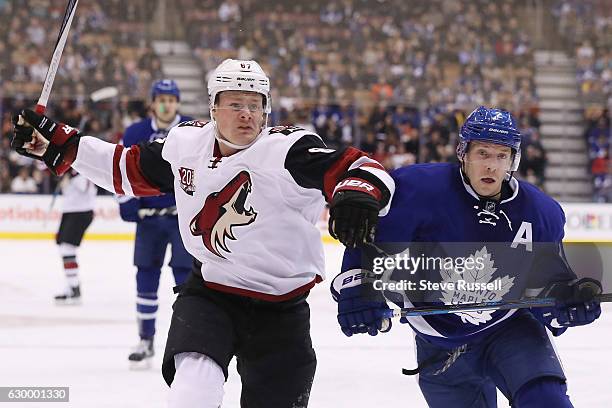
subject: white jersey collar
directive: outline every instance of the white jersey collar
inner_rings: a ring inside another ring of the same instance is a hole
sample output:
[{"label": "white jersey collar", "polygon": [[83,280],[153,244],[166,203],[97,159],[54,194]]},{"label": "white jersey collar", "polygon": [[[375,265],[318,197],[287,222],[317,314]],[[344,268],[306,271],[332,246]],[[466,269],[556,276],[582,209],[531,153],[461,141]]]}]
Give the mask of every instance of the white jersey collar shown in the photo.
[{"label": "white jersey collar", "polygon": [[[500,201],[500,205],[501,204],[508,202],[514,199],[518,195],[519,189],[519,184],[517,178],[511,177],[509,181],[510,188],[512,189],[513,193],[509,198]],[[465,178],[465,176],[462,171],[460,166],[459,171],[461,179],[465,189],[469,194],[475,198],[480,201],[481,199],[477,193],[474,190],[468,183]]]}]

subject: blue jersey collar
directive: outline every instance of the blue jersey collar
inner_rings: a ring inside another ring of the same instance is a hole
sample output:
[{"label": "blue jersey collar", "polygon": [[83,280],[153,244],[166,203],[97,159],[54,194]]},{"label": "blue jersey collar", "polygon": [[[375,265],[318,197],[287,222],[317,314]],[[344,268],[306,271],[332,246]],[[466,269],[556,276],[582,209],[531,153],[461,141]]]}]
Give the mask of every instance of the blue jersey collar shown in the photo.
[{"label": "blue jersey collar", "polygon": [[[173,127],[179,124],[181,118],[179,114],[177,114],[174,119],[166,129],[163,130],[168,130]],[[155,117],[151,118],[151,123],[152,129],[156,132],[159,130],[155,118],[153,118]]]}]

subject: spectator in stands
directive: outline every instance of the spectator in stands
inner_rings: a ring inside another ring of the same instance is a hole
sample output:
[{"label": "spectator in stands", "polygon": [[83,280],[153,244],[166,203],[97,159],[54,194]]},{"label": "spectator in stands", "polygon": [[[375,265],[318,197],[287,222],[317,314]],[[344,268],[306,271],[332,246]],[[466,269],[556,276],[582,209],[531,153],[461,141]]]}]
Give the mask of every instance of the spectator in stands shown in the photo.
[{"label": "spectator in stands", "polygon": [[597,202],[612,202],[612,169],[610,161],[610,157],[612,138],[610,124],[609,111],[604,109],[591,109],[584,112],[587,119],[587,128],[585,135],[589,148],[590,170],[593,177],[594,195],[593,199]]},{"label": "spectator in stands", "polygon": [[586,132],[587,138],[588,143],[592,144],[598,142],[596,143],[601,143],[600,137],[602,137],[609,142],[610,140],[611,131],[609,123],[609,119],[606,117],[607,111],[602,111],[597,118],[590,123],[588,127]]},{"label": "spectator in stands", "polygon": [[375,132],[372,130],[368,130],[365,136],[364,140],[362,140],[361,145],[361,149],[365,152],[371,154],[375,153],[377,149],[377,145],[378,143],[377,141]]},{"label": "spectator in stands", "polygon": [[544,151],[536,144],[528,144],[523,150],[519,171],[520,174],[531,183],[539,187],[543,187],[544,178],[546,163],[546,157]]},{"label": "spectator in stands", "polygon": [[18,176],[14,178],[11,184],[11,193],[38,193],[38,187],[35,180],[30,174],[30,169],[27,167],[21,167],[18,172]]},{"label": "spectator in stands", "polygon": [[416,163],[416,155],[412,153],[407,151],[405,145],[402,143],[398,143],[394,148],[389,158],[389,168],[394,169],[410,165]]},{"label": "spectator in stands", "polygon": [[11,193],[11,185],[12,179],[9,170],[8,163],[5,161],[0,161],[0,193]]}]

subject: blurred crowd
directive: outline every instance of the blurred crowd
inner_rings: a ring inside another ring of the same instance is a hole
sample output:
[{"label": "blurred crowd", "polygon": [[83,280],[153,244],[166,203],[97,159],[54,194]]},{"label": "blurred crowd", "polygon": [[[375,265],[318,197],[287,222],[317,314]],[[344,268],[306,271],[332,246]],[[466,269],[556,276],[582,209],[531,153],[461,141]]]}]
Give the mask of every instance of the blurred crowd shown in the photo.
[{"label": "blurred crowd", "polygon": [[[142,102],[151,81],[162,76],[161,61],[151,48],[147,32],[154,9],[147,6],[148,0],[100,0],[79,3],[53,87],[51,104],[48,110],[55,118],[106,140],[116,141],[122,128],[135,118],[147,112]],[[57,181],[30,159],[22,157],[10,151],[8,138],[11,128],[10,116],[22,108],[33,106],[41,90],[67,2],[63,0],[0,0],[0,125],[3,137],[0,146],[0,192],[53,192]],[[119,103],[93,103],[90,98],[93,92],[110,85],[116,87],[121,97]]]},{"label": "blurred crowd", "polygon": [[609,98],[612,93],[612,5],[609,0],[558,0],[552,12],[559,20],[559,33],[565,38],[568,47],[574,51],[576,57],[578,78],[583,96],[589,101],[601,101]]},{"label": "blurred crowd", "polygon": [[401,0],[357,0],[296,2],[217,0],[179,0],[187,26],[188,40],[207,73],[226,57],[253,58],[264,61],[282,106],[290,108],[296,100],[308,100],[324,104],[330,101],[352,100],[364,105],[382,102],[389,104],[411,104],[449,111],[456,107],[465,110],[480,104],[490,104],[513,109],[534,104],[533,64],[532,49],[528,36],[520,25],[515,8],[521,1],[504,1],[416,0],[408,2]]},{"label": "blurred crowd", "polygon": [[526,4],[520,1],[503,1],[417,0],[409,2],[398,0],[358,0],[293,2],[218,0],[180,0],[179,4],[188,28],[188,41],[207,74],[225,58],[255,59],[262,62],[272,81],[273,99],[277,105],[273,118],[274,123],[297,123],[317,131],[330,146],[358,145],[390,169],[418,162],[447,162],[456,160],[455,150],[458,129],[469,112],[480,104],[503,107],[518,115],[530,136],[534,134],[534,153],[521,171],[539,186],[543,183],[545,155],[537,139],[539,125],[534,82],[533,50],[528,35],[520,26],[515,7]]},{"label": "blurred crowd", "polygon": [[612,202],[612,164],[610,160],[612,134],[611,132],[609,110],[601,109],[597,107],[591,107],[587,112],[587,125],[585,133],[585,137],[589,147],[590,169],[593,176],[594,190],[594,201],[599,202]]},{"label": "blurred crowd", "polygon": [[[390,169],[418,162],[454,162],[458,131],[468,113],[479,104],[501,107],[513,112],[519,119],[525,138],[520,176],[542,186],[547,157],[540,142],[537,100],[535,96],[532,48],[528,34],[522,29],[517,12],[527,1],[393,0],[361,0],[280,2],[268,0],[176,0],[176,9],[181,15],[187,40],[206,74],[225,58],[258,59],[270,76],[273,90],[271,124],[295,124],[316,130],[332,148],[352,144],[362,148]],[[146,94],[151,80],[161,78],[161,62],[150,46],[147,27],[154,15],[153,1],[98,0],[80,3],[53,91],[54,104],[48,112],[56,118],[108,141],[118,141],[125,126],[147,113]],[[10,115],[36,101],[55,40],[65,1],[53,0],[0,0],[0,50],[4,58],[0,59],[2,138],[0,149],[0,191],[52,192],[56,181],[32,162],[9,151]],[[118,87],[120,99],[93,103],[89,98],[90,93],[107,85]]]},{"label": "blurred crowd", "polygon": [[609,0],[558,0],[552,12],[559,20],[558,29],[565,39],[567,47],[575,53],[578,79],[583,100],[587,106],[585,113],[586,127],[585,135],[589,148],[589,154],[594,185],[594,201],[605,202],[612,202],[612,164],[610,160],[612,134],[610,124],[610,106],[612,106],[612,5]]},{"label": "blurred crowd", "polygon": [[[76,99],[77,103],[83,103],[93,91],[111,84],[117,87],[122,95],[129,97],[142,97],[151,79],[161,76],[161,62],[147,45],[146,28],[152,17],[152,9],[145,0],[99,0],[95,1],[80,2],[76,16],[73,21],[53,88],[53,96],[58,99],[65,98]],[[38,94],[42,86],[66,6],[67,0],[0,0],[0,72],[2,93],[16,98]]]}]

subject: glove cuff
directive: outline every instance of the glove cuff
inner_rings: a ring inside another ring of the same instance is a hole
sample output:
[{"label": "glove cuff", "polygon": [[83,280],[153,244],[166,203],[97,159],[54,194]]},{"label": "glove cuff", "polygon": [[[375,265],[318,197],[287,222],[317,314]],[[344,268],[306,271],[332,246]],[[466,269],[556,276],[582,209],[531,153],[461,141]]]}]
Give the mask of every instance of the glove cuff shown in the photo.
[{"label": "glove cuff", "polygon": [[381,190],[371,183],[364,179],[359,177],[347,177],[339,182],[335,187],[333,192],[332,197],[339,192],[344,191],[353,191],[362,192],[367,194],[373,197],[376,201],[380,202],[382,198],[382,194]]},{"label": "glove cuff", "polygon": [[[340,297],[340,292],[344,289],[357,287],[363,284],[368,284],[370,285],[378,278],[374,273],[364,269],[350,269],[339,274],[334,278],[330,287],[333,299],[337,302]],[[381,292],[380,299],[385,300]],[[371,291],[374,291],[373,287]]]},{"label": "glove cuff", "polygon": [[58,123],[55,127],[50,129],[53,132],[50,139],[50,142],[58,146],[63,146],[67,143],[73,138],[78,136],[79,133],[78,129],[72,127],[63,123]]},{"label": "glove cuff", "polygon": [[79,137],[73,137],[72,140],[69,140],[67,145],[58,146],[51,142],[43,155],[42,159],[54,175],[59,176],[63,175],[67,171],[69,170],[75,160],[77,155]]}]

